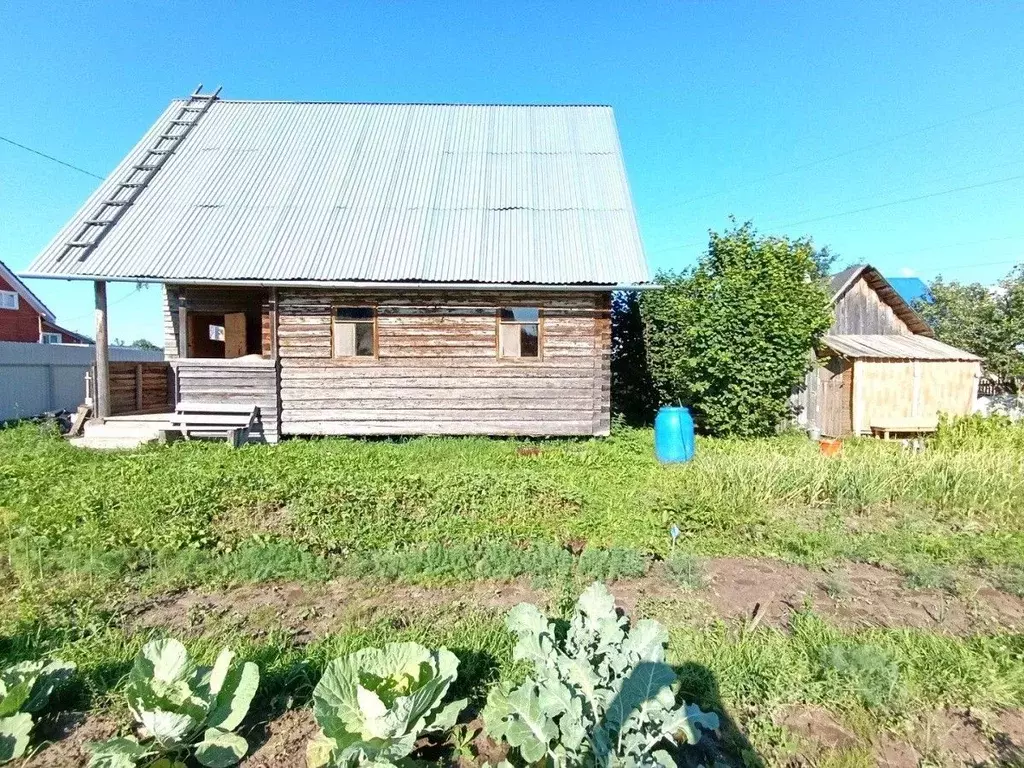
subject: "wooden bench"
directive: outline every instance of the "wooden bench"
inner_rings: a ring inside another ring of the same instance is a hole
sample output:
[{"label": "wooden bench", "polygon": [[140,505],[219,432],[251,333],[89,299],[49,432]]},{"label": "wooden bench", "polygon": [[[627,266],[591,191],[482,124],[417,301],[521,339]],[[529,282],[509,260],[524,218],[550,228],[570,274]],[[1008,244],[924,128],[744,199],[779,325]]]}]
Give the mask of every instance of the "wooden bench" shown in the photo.
[{"label": "wooden bench", "polygon": [[180,434],[186,441],[195,438],[223,438],[234,447],[239,447],[246,442],[253,427],[260,423],[260,411],[258,406],[232,403],[210,403],[178,402],[174,413],[169,420],[171,427],[161,433],[161,442],[166,442],[176,434]]},{"label": "wooden bench", "polygon": [[882,436],[886,441],[893,435],[918,435],[934,433],[938,427],[938,419],[934,417],[906,417],[904,418],[894,418],[872,422],[870,426],[873,436]]}]

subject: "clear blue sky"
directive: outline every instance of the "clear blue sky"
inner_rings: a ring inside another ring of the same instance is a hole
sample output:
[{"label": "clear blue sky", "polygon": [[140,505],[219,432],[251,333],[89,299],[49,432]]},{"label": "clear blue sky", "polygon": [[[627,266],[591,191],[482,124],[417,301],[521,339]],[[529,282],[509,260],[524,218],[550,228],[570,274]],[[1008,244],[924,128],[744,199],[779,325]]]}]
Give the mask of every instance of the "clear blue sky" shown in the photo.
[{"label": "clear blue sky", "polygon": [[[768,233],[809,236],[840,253],[841,264],[868,260],[889,273],[993,282],[1024,256],[1024,4],[985,2],[788,2],[384,3],[52,2],[9,0],[0,8],[0,134],[106,175],[173,98],[187,95],[197,83],[224,86],[224,97],[355,101],[566,102],[610,103],[616,112],[645,247],[653,268],[679,268],[694,262],[706,242],[708,229],[723,229],[731,213]],[[99,182],[0,142],[0,259],[17,271],[24,268]],[[111,335],[160,341],[159,290],[112,287]],[[33,280],[31,286],[68,326],[91,333],[91,284]],[[846,215],[847,211],[978,184],[986,186]]]}]

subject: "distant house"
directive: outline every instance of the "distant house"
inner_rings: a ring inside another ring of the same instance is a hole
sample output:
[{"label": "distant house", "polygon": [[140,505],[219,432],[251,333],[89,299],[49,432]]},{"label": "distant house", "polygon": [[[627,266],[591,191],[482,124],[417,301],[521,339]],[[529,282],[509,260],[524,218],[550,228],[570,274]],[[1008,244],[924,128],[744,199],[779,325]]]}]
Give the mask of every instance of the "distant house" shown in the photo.
[{"label": "distant house", "polygon": [[917,277],[889,277],[885,279],[900,295],[903,300],[912,305],[919,300],[931,301],[931,296],[928,286],[924,281]]},{"label": "distant house", "polygon": [[0,261],[0,341],[53,344],[67,343],[84,344],[92,343],[89,339],[59,326],[55,323],[55,316],[42,302],[4,263]]},{"label": "distant house", "polygon": [[30,276],[95,281],[98,307],[105,308],[106,280],[163,283],[166,354],[175,368],[178,401],[255,403],[261,407],[266,436],[411,434],[604,435],[610,427],[610,299],[611,291],[649,281],[612,110],[606,106],[307,103],[220,100],[215,94],[199,94],[173,103],[29,268]]},{"label": "distant house", "polygon": [[958,415],[971,413],[976,399],[981,361],[977,356],[936,340],[930,326],[878,271],[869,265],[855,265],[831,277],[835,320],[818,353],[823,365],[811,371],[799,396],[799,418],[807,428],[827,436],[883,434],[912,434],[934,430],[940,413]]}]

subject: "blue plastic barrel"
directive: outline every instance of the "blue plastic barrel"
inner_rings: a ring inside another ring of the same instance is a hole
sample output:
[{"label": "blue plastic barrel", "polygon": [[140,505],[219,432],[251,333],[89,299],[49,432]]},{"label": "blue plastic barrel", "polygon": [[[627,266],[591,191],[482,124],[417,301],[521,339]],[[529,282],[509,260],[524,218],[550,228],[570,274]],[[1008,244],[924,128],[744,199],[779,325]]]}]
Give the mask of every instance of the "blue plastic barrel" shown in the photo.
[{"label": "blue plastic barrel", "polygon": [[695,448],[694,426],[692,417],[687,407],[663,406],[656,415],[654,436],[656,458],[663,463],[677,463],[689,461],[693,457]]}]

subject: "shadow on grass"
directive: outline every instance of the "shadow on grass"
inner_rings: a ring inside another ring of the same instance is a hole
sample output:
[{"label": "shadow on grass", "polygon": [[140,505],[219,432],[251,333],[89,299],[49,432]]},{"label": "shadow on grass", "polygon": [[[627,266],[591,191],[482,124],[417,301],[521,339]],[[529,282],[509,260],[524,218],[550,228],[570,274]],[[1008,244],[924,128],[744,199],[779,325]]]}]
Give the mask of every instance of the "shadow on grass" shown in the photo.
[{"label": "shadow on grass", "polygon": [[683,749],[686,765],[714,765],[743,766],[747,768],[765,768],[766,764],[756,752],[744,733],[729,714],[721,698],[717,678],[714,672],[706,666],[692,662],[674,666],[680,681],[680,695],[686,702],[695,704],[705,711],[717,713],[720,722],[718,739],[704,738],[698,745]]}]

